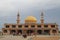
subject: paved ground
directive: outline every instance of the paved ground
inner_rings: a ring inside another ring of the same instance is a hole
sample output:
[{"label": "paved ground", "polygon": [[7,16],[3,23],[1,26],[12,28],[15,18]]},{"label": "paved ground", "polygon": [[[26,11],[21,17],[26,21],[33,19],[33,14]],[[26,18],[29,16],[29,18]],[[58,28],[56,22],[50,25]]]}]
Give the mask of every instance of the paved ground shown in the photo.
[{"label": "paved ground", "polygon": [[[28,36],[27,38],[25,38],[21,36],[5,35],[5,36],[0,36],[0,40],[32,40],[33,38],[35,38],[40,40],[41,38],[43,39],[43,37],[52,37],[47,35],[48,36],[40,35],[35,37],[35,36]],[[39,39],[40,36],[40,39]],[[37,37],[38,37],[38,38]]]},{"label": "paved ground", "polygon": [[32,38],[30,37],[25,38],[21,36],[16,36],[8,35],[10,36],[6,35],[8,36],[2,36],[1,35],[0,40],[28,40]]}]

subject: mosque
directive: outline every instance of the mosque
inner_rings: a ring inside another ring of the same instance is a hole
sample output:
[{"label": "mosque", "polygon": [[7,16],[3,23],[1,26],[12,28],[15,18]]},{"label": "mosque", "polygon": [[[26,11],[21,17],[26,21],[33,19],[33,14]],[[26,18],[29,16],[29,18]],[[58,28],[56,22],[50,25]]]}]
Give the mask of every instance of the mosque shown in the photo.
[{"label": "mosque", "polygon": [[42,11],[41,13],[40,17],[41,15],[40,22],[38,25],[37,20],[34,16],[30,16],[26,17],[25,22],[26,23],[22,24],[20,22],[20,16],[18,11],[17,17],[17,21],[16,19],[17,23],[15,24],[10,24],[6,23],[4,24],[4,28],[2,28],[2,31],[4,35],[10,35],[14,33],[17,34],[21,34],[21,35],[25,34],[30,35],[57,35],[58,33],[58,24],[54,23],[44,23],[44,13]]}]

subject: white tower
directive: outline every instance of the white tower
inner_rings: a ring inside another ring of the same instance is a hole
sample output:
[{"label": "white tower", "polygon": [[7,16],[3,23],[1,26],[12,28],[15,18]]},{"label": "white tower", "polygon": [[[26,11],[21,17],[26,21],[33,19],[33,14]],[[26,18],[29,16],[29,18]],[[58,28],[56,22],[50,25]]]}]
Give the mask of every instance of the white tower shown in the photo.
[{"label": "white tower", "polygon": [[40,19],[42,25],[43,23],[44,25],[44,14],[42,10],[41,15],[41,21]]},{"label": "white tower", "polygon": [[17,24],[21,23],[20,22],[20,16],[18,11],[17,18]]}]

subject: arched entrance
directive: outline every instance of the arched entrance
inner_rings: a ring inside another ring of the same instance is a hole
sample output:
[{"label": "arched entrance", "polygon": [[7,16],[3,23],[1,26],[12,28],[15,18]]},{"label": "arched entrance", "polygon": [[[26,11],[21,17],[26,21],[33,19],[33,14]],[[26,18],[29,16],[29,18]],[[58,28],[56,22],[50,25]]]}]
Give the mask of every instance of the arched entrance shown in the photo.
[{"label": "arched entrance", "polygon": [[18,34],[22,34],[22,30],[18,30]]},{"label": "arched entrance", "polygon": [[51,31],[47,30],[44,30],[44,34],[49,35],[50,33],[49,32]]},{"label": "arched entrance", "polygon": [[52,30],[52,32],[54,35],[58,32],[56,30]]},{"label": "arched entrance", "polygon": [[30,35],[31,35],[35,32],[32,30],[27,30],[27,34]]},{"label": "arched entrance", "polygon": [[39,35],[42,34],[42,30],[37,30],[37,32]]},{"label": "arched entrance", "polygon": [[16,34],[16,30],[12,30],[11,29],[10,34]]}]

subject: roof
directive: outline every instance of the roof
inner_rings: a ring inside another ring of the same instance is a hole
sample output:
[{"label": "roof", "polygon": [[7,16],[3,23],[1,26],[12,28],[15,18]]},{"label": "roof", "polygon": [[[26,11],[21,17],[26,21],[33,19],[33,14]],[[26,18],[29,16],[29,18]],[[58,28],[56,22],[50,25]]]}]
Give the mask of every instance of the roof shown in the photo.
[{"label": "roof", "polygon": [[24,20],[30,20],[37,21],[37,19],[33,16],[29,16]]}]

